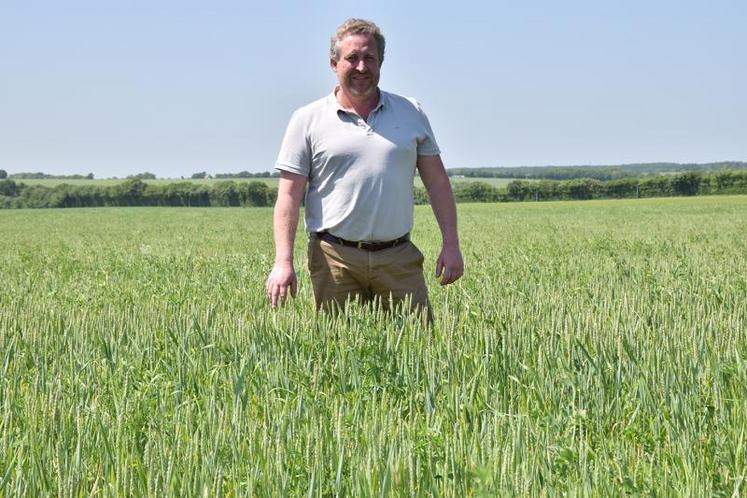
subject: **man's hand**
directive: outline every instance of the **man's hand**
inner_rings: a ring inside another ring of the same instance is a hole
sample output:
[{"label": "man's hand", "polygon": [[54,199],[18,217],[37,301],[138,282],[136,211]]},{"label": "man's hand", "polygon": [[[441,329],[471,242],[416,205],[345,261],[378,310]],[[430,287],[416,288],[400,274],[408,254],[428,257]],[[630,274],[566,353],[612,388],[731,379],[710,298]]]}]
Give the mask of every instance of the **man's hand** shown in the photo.
[{"label": "man's hand", "polygon": [[266,291],[268,299],[273,309],[280,305],[284,305],[289,294],[295,298],[297,294],[297,277],[292,265],[280,265],[276,264],[268,277],[266,285]]},{"label": "man's hand", "polygon": [[460,278],[464,272],[464,262],[459,248],[451,248],[443,247],[436,263],[436,278],[440,277],[440,284],[443,286],[454,282]]}]

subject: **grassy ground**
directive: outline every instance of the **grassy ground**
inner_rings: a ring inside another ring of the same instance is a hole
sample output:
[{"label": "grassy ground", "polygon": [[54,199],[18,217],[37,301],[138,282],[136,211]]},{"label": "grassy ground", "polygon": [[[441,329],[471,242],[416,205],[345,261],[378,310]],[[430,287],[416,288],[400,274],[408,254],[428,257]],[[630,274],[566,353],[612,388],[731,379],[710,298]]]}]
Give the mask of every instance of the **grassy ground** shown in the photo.
[{"label": "grassy ground", "polygon": [[[299,298],[278,313],[267,309],[262,288],[272,261],[270,209],[129,208],[0,211],[0,495],[225,495],[268,496],[508,496],[576,495],[737,496],[744,494],[747,463],[747,197],[707,197],[651,200],[459,205],[466,274],[460,282],[442,290],[429,275],[437,322],[431,331],[411,317],[386,318],[354,307],[344,319],[314,314],[308,279],[302,271]],[[438,250],[438,230],[427,207],[417,208],[414,241],[422,247],[430,273]],[[304,241],[297,241],[297,267],[305,265]]]}]

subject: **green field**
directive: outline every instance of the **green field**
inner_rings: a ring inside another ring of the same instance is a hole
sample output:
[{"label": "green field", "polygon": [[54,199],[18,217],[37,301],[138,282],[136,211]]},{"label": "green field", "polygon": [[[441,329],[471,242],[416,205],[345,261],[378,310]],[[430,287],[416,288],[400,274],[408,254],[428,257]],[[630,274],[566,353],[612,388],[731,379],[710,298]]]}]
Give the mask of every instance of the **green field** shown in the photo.
[{"label": "green field", "polygon": [[[739,496],[746,493],[747,461],[747,196],[642,200],[458,205],[467,273],[456,285],[441,289],[428,277],[437,324],[428,331],[414,317],[385,317],[356,308],[338,319],[314,314],[307,274],[301,271],[299,298],[277,313],[266,307],[263,286],[272,261],[271,209],[110,208],[0,211],[0,496],[174,496],[191,495],[298,496]],[[428,207],[417,207],[414,241],[422,247],[430,273],[438,250],[438,231]],[[304,240],[297,241],[297,268],[305,265]]]}]

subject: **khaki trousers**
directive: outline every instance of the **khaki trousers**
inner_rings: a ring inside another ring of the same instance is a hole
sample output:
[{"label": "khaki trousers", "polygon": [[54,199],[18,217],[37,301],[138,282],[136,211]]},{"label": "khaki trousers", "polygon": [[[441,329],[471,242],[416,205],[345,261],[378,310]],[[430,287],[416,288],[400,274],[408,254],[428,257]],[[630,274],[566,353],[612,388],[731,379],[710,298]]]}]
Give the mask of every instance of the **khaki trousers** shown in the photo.
[{"label": "khaki trousers", "polygon": [[362,303],[374,303],[388,311],[392,311],[406,304],[410,311],[426,311],[428,322],[433,322],[427,288],[423,273],[424,256],[416,246],[409,241],[388,249],[377,251],[371,251],[333,244],[311,236],[308,248],[308,265],[317,309],[343,310],[346,302],[356,300]]}]

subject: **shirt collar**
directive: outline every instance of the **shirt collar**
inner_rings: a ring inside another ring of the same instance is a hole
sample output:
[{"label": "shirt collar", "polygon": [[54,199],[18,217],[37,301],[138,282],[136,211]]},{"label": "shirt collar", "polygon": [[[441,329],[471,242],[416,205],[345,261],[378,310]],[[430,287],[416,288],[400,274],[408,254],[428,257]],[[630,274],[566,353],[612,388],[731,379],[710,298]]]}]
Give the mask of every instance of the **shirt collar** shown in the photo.
[{"label": "shirt collar", "polygon": [[[344,107],[340,104],[336,97],[336,94],[339,88],[338,84],[333,90],[329,96],[329,98],[334,107],[335,111],[352,112],[351,110]],[[377,104],[371,112],[375,112],[382,108],[386,108],[388,97],[388,93],[376,88],[379,93],[379,100]]]}]

